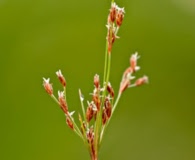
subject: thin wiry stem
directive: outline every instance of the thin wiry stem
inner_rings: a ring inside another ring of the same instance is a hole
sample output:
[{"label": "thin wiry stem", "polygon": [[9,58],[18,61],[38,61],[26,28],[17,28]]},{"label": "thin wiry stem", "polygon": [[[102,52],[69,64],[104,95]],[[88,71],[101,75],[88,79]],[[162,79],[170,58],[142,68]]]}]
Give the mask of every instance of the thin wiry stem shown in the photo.
[{"label": "thin wiry stem", "polygon": [[[94,138],[95,138],[94,142],[96,155],[97,157],[98,151],[99,141],[99,137],[101,125],[101,120],[102,108],[102,104],[104,103],[102,103],[100,109],[101,110],[97,112],[97,118],[95,124],[94,132],[95,134]],[[108,63],[107,65],[108,57],[108,45],[106,41],[106,45],[105,58],[104,74],[104,78],[103,83],[104,89],[103,93],[102,102],[103,102],[103,101],[105,98],[106,89],[107,83],[105,83],[106,81],[108,70],[107,72],[108,66],[107,68]]]},{"label": "thin wiry stem", "polygon": [[107,61],[108,57],[107,59],[108,55],[108,52],[107,54],[108,50],[108,43],[106,41],[106,45],[105,58],[104,71],[104,72],[103,87],[105,84],[104,83],[106,80],[107,67],[107,63],[108,59]]},{"label": "thin wiry stem", "polygon": [[66,101],[66,87],[64,87],[64,97]]}]

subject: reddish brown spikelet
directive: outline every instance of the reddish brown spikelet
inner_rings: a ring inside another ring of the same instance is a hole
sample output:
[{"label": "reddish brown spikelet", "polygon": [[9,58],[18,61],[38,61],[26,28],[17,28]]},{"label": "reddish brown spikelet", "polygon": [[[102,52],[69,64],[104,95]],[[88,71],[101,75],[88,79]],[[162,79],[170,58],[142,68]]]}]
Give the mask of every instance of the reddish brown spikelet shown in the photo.
[{"label": "reddish brown spikelet", "polygon": [[135,85],[138,86],[142,85],[146,83],[148,83],[148,77],[146,76],[144,76],[136,80]]},{"label": "reddish brown spikelet", "polygon": [[93,118],[93,114],[94,112],[92,106],[92,104],[91,104],[87,107],[86,116],[87,122],[91,122],[89,121]]},{"label": "reddish brown spikelet", "polygon": [[96,74],[94,77],[94,84],[97,89],[100,87],[99,75]]},{"label": "reddish brown spikelet", "polygon": [[66,87],[66,81],[64,77],[61,72],[61,70],[60,70],[56,72],[58,78],[61,84],[65,87]]},{"label": "reddish brown spikelet", "polygon": [[66,117],[66,122],[68,126],[72,129],[74,129],[73,123],[72,122],[69,117]]},{"label": "reddish brown spikelet", "polygon": [[91,154],[90,152],[92,160],[98,160],[94,157],[96,157],[95,154],[94,141],[94,134],[93,127],[91,127],[87,133],[87,138],[90,148],[91,152],[90,150]]},{"label": "reddish brown spikelet", "polygon": [[114,97],[114,91],[110,83],[108,83],[107,88],[108,93],[112,96],[113,99]]},{"label": "reddish brown spikelet", "polygon": [[112,110],[112,109],[109,97],[108,96],[105,100],[104,104],[106,112],[107,117],[110,118]]},{"label": "reddish brown spikelet", "polygon": [[139,57],[137,52],[131,56],[130,59],[130,65],[133,71],[134,72],[140,69],[139,65],[138,67],[137,65],[137,61]]},{"label": "reddish brown spikelet", "polygon": [[116,18],[116,4],[114,3],[112,3],[109,15],[109,22],[115,23],[114,22]]},{"label": "reddish brown spikelet", "polygon": [[124,10],[123,9],[119,9],[116,16],[116,23],[119,28],[122,24],[122,23],[124,16]]},{"label": "reddish brown spikelet", "polygon": [[53,89],[52,84],[49,83],[49,79],[50,81],[49,77],[48,79],[43,78],[43,85],[46,91],[49,95],[53,95]]},{"label": "reddish brown spikelet", "polygon": [[107,109],[103,108],[102,115],[102,123],[104,126],[107,120],[107,117],[106,110]]},{"label": "reddish brown spikelet", "polygon": [[108,31],[107,38],[108,48],[108,52],[110,55],[112,48],[112,46],[115,41],[116,37],[117,38],[114,32],[113,27],[112,27],[109,25],[107,25]]},{"label": "reddish brown spikelet", "polygon": [[93,127],[91,127],[87,133],[87,138],[89,143],[93,143],[94,137]]},{"label": "reddish brown spikelet", "polygon": [[101,103],[100,98],[98,94],[93,94],[93,100],[96,106],[98,111],[100,110],[100,107]]},{"label": "reddish brown spikelet", "polygon": [[64,97],[64,92],[62,92],[58,91],[58,100],[61,108],[65,114],[68,114],[68,106],[66,101]]}]

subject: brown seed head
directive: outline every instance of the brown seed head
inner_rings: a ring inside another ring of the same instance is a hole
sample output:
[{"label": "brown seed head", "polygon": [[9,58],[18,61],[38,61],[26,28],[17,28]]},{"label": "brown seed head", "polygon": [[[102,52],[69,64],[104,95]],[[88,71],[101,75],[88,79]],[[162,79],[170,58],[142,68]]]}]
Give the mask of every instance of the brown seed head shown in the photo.
[{"label": "brown seed head", "polygon": [[124,8],[118,8],[118,11],[116,15],[116,23],[119,28],[122,24],[122,23],[124,16]]},{"label": "brown seed head", "polygon": [[111,6],[111,7],[109,15],[109,23],[112,22],[113,24],[116,18],[116,3],[112,3]]},{"label": "brown seed head", "polygon": [[94,104],[89,104],[88,108],[87,106],[86,117],[88,124],[93,117],[93,112],[94,114],[93,107],[92,105]]},{"label": "brown seed head", "polygon": [[56,72],[56,74],[61,84],[65,87],[66,87],[66,81],[64,77],[61,72],[61,70],[60,70]]},{"label": "brown seed head", "polygon": [[106,27],[108,28],[107,38],[105,39],[107,39],[108,47],[108,52],[110,55],[112,48],[112,46],[116,39],[117,38],[118,38],[115,34],[115,28],[112,26],[108,24]]},{"label": "brown seed head", "polygon": [[112,110],[110,99],[109,97],[106,97],[104,104],[104,105],[106,112],[107,117],[110,118]]},{"label": "brown seed head", "polygon": [[52,84],[49,83],[49,79],[50,81],[49,77],[48,79],[43,78],[43,85],[46,91],[49,95],[53,95],[53,91]]},{"label": "brown seed head", "polygon": [[134,72],[140,69],[139,65],[138,67],[137,65],[137,61],[139,57],[137,51],[134,55],[133,53],[132,56],[130,58],[130,65],[133,71]]},{"label": "brown seed head", "polygon": [[142,85],[146,83],[148,83],[148,77],[146,76],[144,76],[136,80],[135,85],[138,86]]},{"label": "brown seed head", "polygon": [[93,100],[96,106],[98,111],[100,110],[101,101],[100,100],[100,96],[97,94],[93,94]]},{"label": "brown seed head", "polygon": [[66,101],[64,97],[64,92],[62,92],[58,91],[58,100],[61,108],[65,114],[68,114],[68,107]]},{"label": "brown seed head", "polygon": [[94,138],[94,134],[93,127],[92,127],[88,130],[87,134],[87,138],[89,143],[93,143]]},{"label": "brown seed head", "polygon": [[97,89],[99,89],[100,86],[99,75],[96,74],[94,77],[94,84]]},{"label": "brown seed head", "polygon": [[106,110],[107,109],[103,108],[102,115],[102,123],[104,126],[107,120],[107,117]]},{"label": "brown seed head", "polygon": [[73,123],[72,122],[68,116],[66,118],[66,122],[68,126],[72,129],[74,129]]},{"label": "brown seed head", "polygon": [[112,96],[113,99],[114,97],[114,91],[110,83],[108,83],[107,88],[108,93]]}]

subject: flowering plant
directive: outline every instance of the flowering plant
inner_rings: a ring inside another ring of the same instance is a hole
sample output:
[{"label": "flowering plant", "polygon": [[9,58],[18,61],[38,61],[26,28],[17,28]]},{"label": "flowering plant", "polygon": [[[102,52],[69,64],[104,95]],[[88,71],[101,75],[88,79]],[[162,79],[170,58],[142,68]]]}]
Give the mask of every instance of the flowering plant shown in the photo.
[{"label": "flowering plant", "polygon": [[122,24],[125,12],[124,9],[117,6],[116,3],[112,2],[108,17],[107,23],[106,28],[107,26],[106,48],[105,55],[105,61],[103,83],[101,87],[100,82],[99,75],[96,74],[94,77],[94,89],[92,95],[92,99],[89,103],[87,100],[87,107],[85,107],[84,102],[84,97],[79,89],[79,94],[82,110],[82,117],[79,113],[80,128],[75,122],[73,116],[74,112],[70,112],[67,102],[66,95],[66,88],[67,84],[65,79],[60,69],[56,74],[63,88],[63,91],[58,91],[58,98],[54,97],[52,85],[49,78],[47,79],[43,78],[43,85],[46,91],[54,100],[60,107],[65,115],[67,124],[84,142],[89,152],[90,156],[92,160],[98,160],[98,154],[101,143],[106,129],[112,117],[121,96],[124,91],[128,88],[139,86],[148,82],[147,76],[140,77],[132,83],[132,80],[136,77],[132,76],[141,68],[137,65],[137,61],[140,57],[137,52],[130,57],[130,64],[124,72],[122,78],[119,89],[118,94],[116,99],[114,90],[109,80],[111,63],[111,54],[113,45],[115,41],[118,37],[117,34]]}]

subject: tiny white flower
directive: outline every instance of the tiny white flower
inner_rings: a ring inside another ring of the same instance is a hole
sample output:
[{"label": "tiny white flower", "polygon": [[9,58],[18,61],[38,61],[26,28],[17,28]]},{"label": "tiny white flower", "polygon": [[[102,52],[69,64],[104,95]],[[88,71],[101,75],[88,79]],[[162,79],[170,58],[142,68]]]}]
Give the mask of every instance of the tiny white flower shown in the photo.
[{"label": "tiny white flower", "polygon": [[116,9],[121,12],[124,13],[125,13],[125,11],[124,7],[122,8],[116,5]]},{"label": "tiny white flower", "polygon": [[62,97],[63,99],[64,95],[64,91],[58,91],[58,97]]},{"label": "tiny white flower", "polygon": [[52,84],[49,83],[50,79],[51,78],[45,79],[43,76],[43,85],[47,93],[51,95],[53,94],[53,91]]},{"label": "tiny white flower", "polygon": [[44,82],[45,84],[49,84],[50,78],[46,79],[43,77]]},{"label": "tiny white flower", "polygon": [[140,55],[139,57],[138,52],[134,52],[136,53],[132,54],[131,58],[136,60],[140,58]]},{"label": "tiny white flower", "polygon": [[56,75],[59,77],[63,77],[62,72],[61,74],[61,70],[60,70],[56,72]]},{"label": "tiny white flower", "polygon": [[133,70],[133,71],[137,71],[141,68],[138,66],[137,65],[137,61],[140,57],[138,54],[138,52],[136,52],[133,54],[132,55],[130,58],[130,64]]},{"label": "tiny white flower", "polygon": [[68,114],[71,116],[76,112],[74,111],[73,111]]}]

